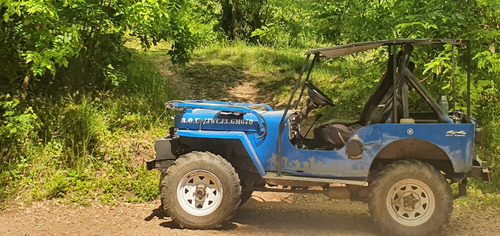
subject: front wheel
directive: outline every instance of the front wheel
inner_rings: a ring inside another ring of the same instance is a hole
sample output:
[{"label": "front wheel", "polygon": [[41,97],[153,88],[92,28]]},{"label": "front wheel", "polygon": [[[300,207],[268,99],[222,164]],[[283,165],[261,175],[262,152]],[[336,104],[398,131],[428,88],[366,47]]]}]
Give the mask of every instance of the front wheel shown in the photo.
[{"label": "front wheel", "polygon": [[166,173],[161,183],[161,197],[162,203],[167,214],[170,215],[173,221],[183,227],[195,229],[206,229],[219,227],[233,216],[240,202],[241,189],[240,182],[238,175],[234,169],[228,161],[221,157],[207,152],[191,152],[178,158],[174,164],[168,168]]},{"label": "front wheel", "polygon": [[391,235],[431,235],[440,232],[448,222],[453,210],[453,200],[450,187],[441,173],[428,164],[415,160],[407,161],[406,160],[396,162],[385,167],[382,171],[378,173],[373,182],[370,186],[369,207],[373,220],[377,223],[380,229],[384,234]]}]

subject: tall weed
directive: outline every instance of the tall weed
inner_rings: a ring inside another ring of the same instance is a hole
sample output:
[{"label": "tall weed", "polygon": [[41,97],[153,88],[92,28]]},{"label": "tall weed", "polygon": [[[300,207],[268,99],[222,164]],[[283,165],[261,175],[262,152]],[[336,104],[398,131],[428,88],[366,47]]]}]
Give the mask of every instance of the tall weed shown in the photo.
[{"label": "tall weed", "polygon": [[89,163],[85,159],[94,155],[96,150],[109,132],[106,121],[100,112],[98,106],[94,105],[92,101],[84,95],[78,103],[74,98],[70,97],[66,98],[67,106],[62,111],[61,115],[59,118],[59,126],[60,130],[58,131],[63,140],[63,143],[69,152],[65,154],[67,159],[63,161],[69,165],[75,167],[83,160],[83,164]]}]

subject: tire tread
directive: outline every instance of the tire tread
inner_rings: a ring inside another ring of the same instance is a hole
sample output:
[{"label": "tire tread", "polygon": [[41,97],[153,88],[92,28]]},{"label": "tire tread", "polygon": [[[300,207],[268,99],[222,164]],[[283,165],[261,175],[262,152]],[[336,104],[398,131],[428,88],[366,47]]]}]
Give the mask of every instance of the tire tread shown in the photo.
[{"label": "tire tread", "polygon": [[[453,206],[453,199],[450,186],[446,181],[443,175],[428,163],[415,160],[400,160],[388,165],[374,176],[374,180],[370,187],[370,192],[368,204],[373,221],[377,224],[384,235],[432,235],[437,234],[447,225],[452,214]],[[379,202],[387,196],[382,192],[385,187],[384,185],[388,183],[395,174],[401,175],[405,172],[410,173],[420,173],[424,179],[432,180],[437,192],[434,192],[435,200],[442,199],[442,205],[437,205],[433,216],[425,223],[421,225],[412,227],[404,226],[400,225],[382,212],[386,205]],[[435,214],[444,214],[444,216],[436,218]],[[440,206],[444,212],[436,212]],[[384,205],[383,207],[378,205]],[[433,227],[428,227],[430,225]]]},{"label": "tire tread", "polygon": [[[225,159],[219,155],[208,152],[196,152],[198,151],[188,153],[179,157],[167,170],[164,177],[161,181],[162,188],[161,199],[165,213],[171,216],[171,220],[176,223],[182,228],[203,229],[219,228],[226,222],[233,218],[240,203],[241,188],[238,174],[232,165]],[[231,208],[221,214],[224,215],[212,223],[204,225],[200,224],[196,224],[182,220],[181,217],[177,217],[176,213],[172,210],[173,206],[170,205],[168,200],[168,192],[167,188],[170,186],[177,186],[177,183],[172,183],[172,177],[176,174],[180,167],[187,165],[194,162],[199,162],[197,161],[207,162],[205,161],[211,162],[215,165],[221,167],[229,175],[229,184],[233,186],[233,191],[230,193],[225,192],[225,194],[233,200],[229,207]]]}]

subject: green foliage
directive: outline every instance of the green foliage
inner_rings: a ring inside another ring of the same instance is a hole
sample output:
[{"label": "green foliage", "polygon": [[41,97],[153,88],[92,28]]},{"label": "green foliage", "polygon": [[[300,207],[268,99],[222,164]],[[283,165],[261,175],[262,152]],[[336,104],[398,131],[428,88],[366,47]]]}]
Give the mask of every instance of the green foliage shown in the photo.
[{"label": "green foliage", "polygon": [[158,186],[158,181],[159,177],[155,175],[152,179],[151,176],[146,173],[148,171],[144,168],[137,168],[138,174],[135,181],[134,180],[131,189],[134,195],[133,197],[125,200],[130,202],[141,201],[151,201],[155,199],[158,195],[159,191]]},{"label": "green foliage", "polygon": [[[264,22],[263,26],[254,30],[251,35],[251,37],[257,39],[257,42],[264,45],[281,48],[282,47],[310,47],[316,43],[313,39],[316,37],[313,33],[313,21],[312,17],[313,11],[309,10],[311,3],[299,1],[292,1],[272,0],[267,2],[267,8],[265,9]],[[275,36],[279,34],[279,38]]]},{"label": "green foliage", "polygon": [[54,75],[58,66],[68,66],[68,58],[74,57],[79,49],[80,39],[76,25],[72,25],[67,22],[59,25],[60,17],[58,7],[63,7],[49,1],[5,1],[2,5],[3,21],[6,23],[1,26],[9,25],[12,27],[11,36],[8,40],[26,40],[22,43],[28,46],[23,46],[18,41],[18,50],[20,50],[20,55],[29,66],[34,76],[42,75],[48,70]]},{"label": "green foliage", "polygon": [[[31,107],[24,107],[20,105],[19,99],[13,98],[8,94],[6,95],[0,95],[0,140],[4,140],[0,154],[3,156],[8,155],[17,151],[22,147],[29,144],[30,138],[38,129],[37,116]],[[17,150],[10,150],[13,146]]]},{"label": "green foliage", "polygon": [[44,186],[46,188],[48,192],[46,197],[49,199],[54,198],[59,198],[64,197],[64,196],[69,190],[71,180],[67,179],[60,171],[54,174],[54,176],[52,176],[51,181],[46,182]]},{"label": "green foliage", "polygon": [[125,36],[129,35],[139,38],[144,48],[148,48],[163,40],[173,43],[169,53],[174,63],[185,63],[189,57],[189,53],[196,43],[196,38],[192,31],[191,21],[189,13],[190,5],[181,0],[127,1],[118,0],[98,1],[74,0],[59,1],[49,0],[17,1],[9,0],[0,2],[0,31],[3,37],[0,44],[0,50],[3,59],[13,60],[0,70],[11,71],[6,77],[0,76],[0,81],[16,86],[6,87],[11,90],[20,89],[22,84],[25,91],[27,86],[34,83],[34,79],[42,79],[44,84],[60,83],[62,87],[70,85],[73,90],[83,87],[102,87],[115,86],[126,78],[114,69],[123,67],[129,56],[123,46]]},{"label": "green foliage", "polygon": [[265,0],[220,0],[221,12],[219,16],[219,25],[223,30],[229,39],[249,40],[252,32],[256,29],[260,28],[265,19],[263,15],[267,6],[264,4]]},{"label": "green foliage", "polygon": [[110,64],[108,64],[108,66],[104,69],[105,79],[106,84],[109,84],[113,86],[114,87],[118,87],[120,84],[121,83],[125,82],[127,79],[126,75],[124,73],[117,70]]},{"label": "green foliage", "polygon": [[453,2],[449,2],[438,0],[414,1],[382,1],[368,0],[366,1],[321,1],[314,4],[316,17],[319,21],[316,27],[318,32],[329,37],[324,39],[330,42],[348,42],[363,41],[390,38],[413,38],[417,37],[442,38],[456,38],[461,36],[463,27],[471,27],[474,22],[471,22],[477,17],[472,17],[475,5],[471,3]]}]

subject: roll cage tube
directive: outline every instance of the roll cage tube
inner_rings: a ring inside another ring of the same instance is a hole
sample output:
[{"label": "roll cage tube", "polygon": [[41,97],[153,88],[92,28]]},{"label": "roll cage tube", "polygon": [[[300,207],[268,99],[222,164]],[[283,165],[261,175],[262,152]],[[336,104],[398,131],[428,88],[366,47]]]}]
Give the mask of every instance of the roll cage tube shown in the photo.
[{"label": "roll cage tube", "polygon": [[312,62],[305,80],[298,98],[297,102],[295,106],[295,109],[298,109],[304,91],[307,83],[309,81],[310,75],[313,69],[315,63],[318,58],[319,60],[319,54],[315,54],[315,55]]},{"label": "roll cage tube", "polygon": [[[417,79],[407,67],[407,65],[396,63],[398,59],[396,53],[397,49],[397,45],[395,44],[389,47],[389,52],[390,56],[392,48],[393,66],[393,74],[394,84],[406,79],[425,101],[438,115],[440,120],[447,123],[452,123],[451,119],[445,114],[441,112],[441,108],[424,87],[419,83]],[[462,40],[467,49],[466,62],[467,60],[467,95],[466,100],[467,104],[466,122],[470,122],[470,93],[471,73],[470,40]],[[456,111],[456,104],[457,100],[456,95],[455,75],[456,65],[456,59],[455,55],[456,45],[452,43],[452,53],[451,57],[452,63],[452,68],[451,75],[452,79],[453,101],[453,111]],[[399,123],[397,109],[398,103],[397,99],[393,99],[393,117],[393,123]],[[399,91],[399,86],[394,86],[393,93],[395,98],[399,93],[404,91]],[[404,47],[405,43],[400,46]]]},{"label": "roll cage tube", "polygon": [[[408,81],[412,86],[425,101],[439,117],[439,120],[446,123],[450,123],[452,122],[449,117],[445,114],[443,114],[441,107],[437,104],[427,90],[421,85],[413,74],[408,67],[408,63],[410,59],[410,55],[413,50],[411,44],[403,44],[401,47],[401,54],[398,63],[396,77],[394,84],[397,85],[403,83],[404,86]],[[399,123],[398,116],[398,108],[397,110],[398,102],[397,95],[401,92],[401,97],[404,98],[405,94],[404,95],[405,89],[401,86],[394,86],[394,91],[396,95],[393,98],[393,116],[394,118],[393,123]],[[402,100],[403,118],[407,118],[408,112],[408,106],[407,101],[405,104],[405,99]],[[400,89],[401,91],[395,90]]]},{"label": "roll cage tube", "polygon": [[457,99],[456,97],[455,80],[456,80],[455,75],[456,64],[455,57],[455,45],[452,45],[452,80],[453,99],[453,112],[457,111],[456,110],[456,103]]},{"label": "roll cage tube", "polygon": [[[288,110],[290,110],[293,99],[297,90],[300,85],[301,80],[309,62],[310,56],[312,54],[307,54],[306,59],[304,63],[300,73],[295,84],[294,88],[283,114],[279,124],[278,139],[278,144],[277,165],[277,175],[279,176],[281,175],[282,163],[282,156],[281,158],[282,150],[282,134],[284,127],[284,121],[288,112]],[[313,68],[314,62],[318,54],[315,54],[315,56],[311,64],[306,80],[307,81]],[[299,96],[299,101],[303,91],[302,90]]]},{"label": "roll cage tube", "polygon": [[396,54],[397,49],[397,45],[395,43],[392,47],[392,51],[393,51],[392,55],[393,63],[393,100],[393,122],[396,123],[397,123],[398,119],[397,114],[397,83],[398,85],[397,80],[398,77],[397,72],[397,52]]},{"label": "roll cage tube", "polygon": [[468,40],[464,41],[464,42],[467,48],[467,72],[467,113],[466,120],[469,124],[471,115],[470,113],[471,111],[470,100],[470,92],[471,74],[471,52],[470,41]]}]

